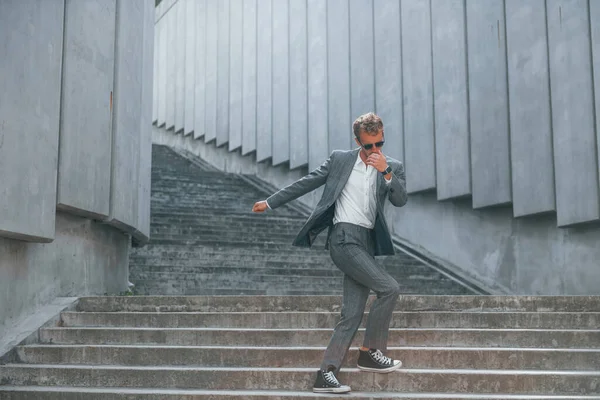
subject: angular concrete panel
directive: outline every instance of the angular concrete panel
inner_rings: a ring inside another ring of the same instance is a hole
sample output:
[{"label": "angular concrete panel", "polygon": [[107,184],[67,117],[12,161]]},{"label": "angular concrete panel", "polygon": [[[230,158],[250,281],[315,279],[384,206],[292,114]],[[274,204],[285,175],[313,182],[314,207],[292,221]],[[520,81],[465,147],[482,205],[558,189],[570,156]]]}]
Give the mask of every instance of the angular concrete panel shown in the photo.
[{"label": "angular concrete panel", "polygon": [[142,90],[143,76],[142,71],[144,42],[143,38],[144,28],[144,3],[139,1],[117,0],[114,85],[114,99],[113,122],[111,184],[110,193],[111,199],[108,223],[121,229],[132,233],[137,228],[138,218],[139,173],[140,161],[142,108],[140,105],[142,101]]},{"label": "angular concrete panel", "polygon": [[185,41],[186,31],[186,0],[178,0],[169,12],[175,14],[176,24],[176,35],[174,52],[175,62],[175,132],[183,131],[185,120],[185,111],[186,107],[185,100],[186,95],[185,84],[185,69],[186,65],[185,58],[186,45]]},{"label": "angular concrete panel", "polygon": [[206,131],[206,127],[205,122],[206,118],[206,65],[207,25],[206,21],[207,13],[207,9],[206,0],[195,0],[195,16],[196,31],[195,48],[195,81],[193,85],[195,94],[194,95],[194,138],[197,139],[204,136]]},{"label": "angular concrete panel", "polygon": [[230,63],[229,56],[230,52],[229,45],[229,34],[230,36],[229,22],[230,0],[219,0],[218,5],[218,42],[217,61],[218,65],[217,78],[217,146],[221,146],[229,141],[229,95]]},{"label": "angular concrete panel", "polygon": [[195,83],[196,59],[195,55],[197,34],[196,33],[196,0],[185,0],[185,89],[185,100],[184,123],[184,135],[194,132],[195,110]]},{"label": "angular concrete panel", "polygon": [[475,0],[466,0],[467,11],[469,96],[470,123],[472,195],[474,208],[506,204],[512,201],[510,162],[510,144],[508,110],[507,65],[504,5],[503,1],[483,2]]},{"label": "angular concrete panel", "polygon": [[166,129],[173,129],[175,124],[176,104],[177,69],[177,45],[176,41],[177,37],[177,14],[172,7],[164,16],[163,19],[165,20],[167,37],[166,46],[166,66],[167,70],[166,79]]},{"label": "angular concrete panel", "polygon": [[589,12],[588,2],[579,2],[559,0],[547,0],[547,20],[548,26],[553,133],[556,193],[558,226],[566,226],[600,219],[597,147],[595,131],[593,82]]},{"label": "angular concrete panel", "polygon": [[146,241],[150,235],[150,208],[151,186],[152,142],[152,114],[153,102],[151,96],[153,89],[153,70],[154,66],[152,62],[155,59],[154,54],[155,50],[154,17],[154,0],[144,0],[144,20],[143,43],[142,70],[141,114],[140,131],[140,144],[138,194],[138,220],[136,224],[136,231],[134,234],[139,241]]},{"label": "angular concrete panel", "polygon": [[152,23],[155,36],[154,40],[156,49],[153,53],[153,86],[152,99],[153,103],[152,116],[152,120],[155,124],[158,120],[158,71],[159,57],[158,48],[159,48],[158,41],[158,34],[157,27],[154,20],[154,14]]},{"label": "angular concrete panel", "polygon": [[328,63],[328,92],[332,95],[328,105],[328,117],[329,151],[338,150],[346,150],[354,147],[355,143],[352,139],[352,123],[354,119],[351,113],[351,101],[350,78],[349,4],[348,0],[328,0],[327,5],[327,27],[328,55],[327,59]]},{"label": "angular concrete panel", "polygon": [[242,103],[243,121],[242,126],[243,130],[242,147],[242,154],[245,155],[256,150],[256,127],[257,121],[256,117],[257,97],[257,29],[257,0],[244,0],[243,5],[243,68],[243,105]]},{"label": "angular concrete panel", "polygon": [[273,2],[273,23],[272,27],[273,31],[272,52],[273,90],[272,138],[272,165],[277,165],[289,161],[290,151],[290,130],[289,117],[290,113],[289,94],[290,69],[289,66],[289,5],[288,0],[279,0]]},{"label": "angular concrete panel", "polygon": [[257,162],[264,161],[272,156],[272,5],[271,1],[257,0],[257,84],[256,107],[256,135],[257,133],[256,154]]},{"label": "angular concrete panel", "polygon": [[308,163],[308,91],[307,21],[307,0],[289,0],[289,9],[290,19],[289,23],[290,37],[290,62],[290,124],[290,168],[297,168]]},{"label": "angular concrete panel", "polygon": [[243,5],[243,0],[231,0],[230,9],[230,50],[229,105],[229,151],[237,150],[242,144],[242,101],[243,79],[243,14],[244,10]]},{"label": "angular concrete panel", "polygon": [[548,47],[546,31],[546,23],[545,0],[538,0],[526,2],[519,0],[506,0],[506,24],[509,98],[510,110],[510,143],[513,208],[515,217],[537,214],[555,210],[554,171],[548,59]]},{"label": "angular concrete panel", "polygon": [[46,242],[54,240],[55,232],[56,198],[62,55],[63,45],[64,1],[22,1],[0,1],[0,35],[2,39],[0,65],[0,178],[0,236]]},{"label": "angular concrete panel", "polygon": [[471,194],[468,95],[467,80],[465,4],[463,0],[431,0],[432,22],[432,40],[435,128],[436,181],[438,200],[443,200],[462,197]]},{"label": "angular concrete panel", "polygon": [[[596,1],[590,1],[589,5],[590,7],[590,21],[592,41],[593,68],[594,74],[594,82],[595,102],[596,132],[598,150],[598,154],[600,154],[600,4]],[[599,175],[600,173],[600,157],[598,158],[599,168]]]},{"label": "angular concrete panel", "polygon": [[436,188],[433,92],[431,41],[431,12],[429,0],[403,0],[401,4],[402,56],[404,124],[405,168],[407,179],[407,192],[412,193]]},{"label": "angular concrete panel", "polygon": [[[59,169],[57,191],[57,208],[75,214],[102,219],[108,217],[110,208],[111,156],[111,97],[113,89],[116,1],[84,0],[67,0],[65,4],[65,18],[63,60],[61,122],[59,149]],[[104,27],[101,35],[98,31],[99,26]]]},{"label": "angular concrete panel", "polygon": [[313,170],[322,164],[329,157],[328,138],[328,81],[327,58],[328,54],[327,37],[327,4],[320,0],[307,0],[308,70],[308,159],[309,169]]},{"label": "angular concrete panel", "polygon": [[217,65],[218,43],[218,26],[217,22],[218,14],[218,4],[219,0],[206,0],[206,53],[205,96],[205,130],[204,141],[207,143],[217,138]]},{"label": "angular concrete panel", "polygon": [[399,160],[404,160],[404,134],[403,127],[402,84],[401,27],[400,2],[393,0],[374,0],[374,20],[378,22],[374,25],[375,61],[375,91],[376,97],[375,101],[377,114],[383,119],[386,143],[383,153]]},{"label": "angular concrete panel", "polygon": [[166,124],[167,105],[166,101],[168,64],[167,59],[167,44],[168,34],[167,30],[168,26],[167,22],[167,18],[163,17],[155,25],[157,40],[158,66],[158,72],[157,97],[158,107],[157,126],[161,127]]},{"label": "angular concrete panel", "polygon": [[375,110],[375,74],[374,41],[374,37],[373,10],[374,5],[372,0],[354,0],[349,2],[350,6],[349,16],[350,20],[350,63],[351,67],[350,71],[351,93],[351,117],[352,121],[361,115]]}]

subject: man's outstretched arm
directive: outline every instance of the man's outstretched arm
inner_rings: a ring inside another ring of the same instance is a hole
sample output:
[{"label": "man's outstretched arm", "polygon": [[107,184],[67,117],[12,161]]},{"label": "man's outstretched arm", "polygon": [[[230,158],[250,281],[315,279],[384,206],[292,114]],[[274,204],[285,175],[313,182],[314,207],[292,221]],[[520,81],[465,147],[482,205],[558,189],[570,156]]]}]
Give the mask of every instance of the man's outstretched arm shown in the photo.
[{"label": "man's outstretched arm", "polygon": [[328,159],[320,166],[302,178],[280,190],[271,196],[266,200],[256,202],[253,208],[253,212],[263,212],[269,208],[275,209],[322,186],[326,182],[333,153]]}]

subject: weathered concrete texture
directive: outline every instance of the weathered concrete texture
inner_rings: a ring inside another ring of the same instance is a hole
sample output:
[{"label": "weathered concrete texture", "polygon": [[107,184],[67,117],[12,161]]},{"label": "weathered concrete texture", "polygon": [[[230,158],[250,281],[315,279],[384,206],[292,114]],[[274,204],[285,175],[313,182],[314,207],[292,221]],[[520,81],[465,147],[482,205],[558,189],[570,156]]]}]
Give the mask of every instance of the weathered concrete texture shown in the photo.
[{"label": "weathered concrete texture", "polygon": [[54,239],[59,129],[62,53],[63,41],[64,1],[23,1],[0,1],[0,35],[3,39],[0,51],[0,236],[45,242]]},{"label": "weathered concrete texture", "polygon": [[167,85],[167,39],[168,35],[167,28],[167,18],[163,17],[155,25],[157,41],[158,65],[157,91],[158,101],[158,111],[157,126],[162,126],[166,124],[167,105],[166,101]]},{"label": "weathered concrete texture", "polygon": [[308,90],[307,19],[307,0],[290,0],[289,7],[289,36],[290,43],[289,52],[290,82],[289,93],[290,97],[289,104],[290,113],[289,120],[289,136],[290,168],[295,168],[306,165],[308,161]]},{"label": "weathered concrete texture", "polygon": [[474,208],[506,204],[512,201],[508,107],[507,66],[505,19],[504,3],[500,1],[483,3],[476,0],[466,1],[468,60],[470,135],[472,194]]},{"label": "weathered concrete texture", "polygon": [[155,45],[155,49],[153,52],[154,56],[153,61],[153,75],[152,80],[153,84],[152,99],[153,104],[152,115],[152,123],[158,123],[158,102],[159,104],[158,95],[158,84],[159,76],[158,72],[159,58],[159,38],[157,25],[154,21],[156,16],[153,13],[153,23],[155,35],[154,40]]},{"label": "weathered concrete texture", "polygon": [[167,27],[166,32],[167,36],[166,41],[167,72],[165,85],[166,89],[166,129],[173,129],[175,124],[176,104],[176,97],[177,47],[176,43],[177,23],[177,16],[176,12],[167,12],[163,18]]},{"label": "weathered concrete texture", "polygon": [[404,121],[405,168],[407,180],[407,192],[412,193],[436,188],[435,148],[434,131],[433,88],[431,42],[431,12],[429,0],[403,0],[401,4],[402,50],[402,61],[404,104],[403,116]]},{"label": "weathered concrete texture", "polygon": [[195,87],[196,57],[195,53],[196,49],[196,40],[204,40],[204,34],[197,35],[196,30],[197,19],[196,10],[197,1],[193,0],[185,0],[185,10],[184,14],[185,20],[185,51],[184,55],[185,59],[185,100],[184,123],[184,134],[189,134],[194,131],[195,109]]},{"label": "weathered concrete texture", "polygon": [[[116,1],[87,1],[67,0],[65,6],[65,17],[62,86],[62,96],[57,197],[57,208],[84,216],[104,219],[108,217],[110,207],[111,157],[111,127],[115,48],[115,35]],[[98,26],[103,26],[102,34],[99,34]]]},{"label": "weathered concrete texture", "polygon": [[138,218],[133,235],[137,240],[144,242],[150,237],[150,207],[151,185],[152,143],[152,122],[151,118],[153,105],[151,95],[153,87],[152,80],[154,66],[152,62],[155,53],[154,14],[154,4],[152,0],[143,0],[144,10],[142,72],[142,81],[140,125],[140,144],[138,194]]},{"label": "weathered concrete texture", "polygon": [[183,130],[185,121],[185,111],[186,107],[185,100],[186,92],[185,71],[186,61],[185,63],[186,47],[185,39],[186,33],[186,0],[179,0],[174,5],[170,13],[175,19],[176,28],[175,35],[174,52],[175,72],[175,80],[171,82],[175,89],[175,123],[174,127],[176,133]]},{"label": "weathered concrete texture", "polygon": [[[56,233],[54,242],[46,244],[28,243],[10,239],[0,239],[0,305],[0,322],[0,337],[5,338],[7,333],[21,319],[32,314],[37,309],[52,302],[57,297],[71,297],[92,294],[101,295],[107,293],[116,294],[127,289],[129,246],[130,240],[128,236],[109,226],[64,213],[58,212],[56,216]],[[40,325],[45,321],[38,321]]]},{"label": "weathered concrete texture", "polygon": [[552,109],[556,195],[558,226],[566,226],[600,219],[600,208],[597,151],[597,144],[595,132],[593,82],[588,2],[565,2],[557,0],[547,0],[547,7]]},{"label": "weathered concrete texture", "polygon": [[217,65],[218,43],[218,0],[206,0],[206,44],[205,63],[206,67],[205,82],[205,130],[204,141],[209,142],[217,138],[217,133]]},{"label": "weathered concrete texture", "polygon": [[539,0],[528,2],[517,0],[506,0],[506,25],[508,61],[508,78],[510,111],[511,167],[513,206],[514,217],[537,214],[555,210],[554,163],[553,159],[551,113],[545,9],[545,0]]},{"label": "weathered concrete texture", "polygon": [[330,154],[328,146],[328,80],[327,59],[328,55],[327,48],[327,4],[319,0],[307,0],[308,70],[307,94],[308,98],[308,166],[311,171],[323,163]]},{"label": "weathered concrete texture", "polygon": [[269,1],[257,1],[257,73],[256,77],[257,83],[256,106],[256,158],[258,162],[264,161],[272,156],[272,113],[273,109],[272,90],[272,3]]},{"label": "weathered concrete texture", "polygon": [[218,36],[217,63],[218,67],[217,74],[217,146],[223,145],[229,141],[229,96],[230,62],[230,51],[229,47],[230,25],[229,21],[230,17],[230,0],[218,0]]},{"label": "weathered concrete texture", "polygon": [[194,89],[195,93],[194,98],[194,121],[193,125],[194,129],[194,138],[197,139],[205,135],[206,129],[205,121],[206,113],[206,63],[207,25],[206,21],[207,15],[207,7],[206,0],[198,0],[194,1],[195,5],[196,16],[195,20],[196,28],[195,53],[195,76]]},{"label": "weathered concrete texture", "polygon": [[352,132],[352,122],[357,116],[351,115],[350,67],[349,9],[349,2],[344,0],[329,0],[327,4],[327,53],[327,76],[328,92],[333,100],[328,102],[328,126],[329,152],[336,150],[346,150],[353,147]]},{"label": "weathered concrete texture", "polygon": [[351,96],[351,116],[352,120],[361,115],[375,110],[375,77],[374,36],[373,11],[374,5],[372,0],[355,0],[349,2],[349,15],[350,27],[349,31],[350,49],[350,74]]},{"label": "weathered concrete texture", "polygon": [[245,155],[256,150],[257,144],[257,134],[256,130],[257,122],[257,24],[257,7],[256,0],[244,0],[243,5],[243,61],[243,82],[242,127],[243,131],[242,138],[242,154]]},{"label": "weathered concrete texture", "polygon": [[385,154],[402,161],[404,157],[404,141],[402,91],[402,66],[400,14],[400,2],[393,0],[375,0],[374,5],[374,20],[378,22],[374,25],[375,61],[375,94],[376,112],[383,119],[386,144],[383,150]]},{"label": "weathered concrete texture", "polygon": [[289,82],[290,78],[289,57],[289,5],[287,1],[273,1],[272,18],[272,47],[272,69],[273,73],[272,80],[273,84],[272,91],[273,95],[272,128],[272,162],[274,166],[290,160],[290,125]]},{"label": "weathered concrete texture", "polygon": [[242,146],[242,124],[243,118],[242,114],[243,66],[243,11],[243,0],[231,0],[230,7],[230,56],[229,99],[229,151],[236,150]]},{"label": "weathered concrete texture", "polygon": [[142,108],[141,110],[143,77],[141,73],[143,62],[144,3],[124,0],[117,0],[117,22],[115,52],[114,95],[111,184],[110,189],[110,210],[109,223],[122,229],[132,232],[137,228],[138,218],[138,189],[140,177],[139,172],[140,164]]},{"label": "weathered concrete texture", "polygon": [[[600,154],[600,5],[598,2],[590,1],[589,5],[592,48],[594,79],[595,103],[596,134],[598,149],[598,154]],[[599,173],[600,176],[600,157],[598,157]]]},{"label": "weathered concrete texture", "polygon": [[437,259],[451,264],[457,270],[473,278],[499,293],[552,295],[557,294],[574,295],[599,294],[597,282],[600,278],[600,271],[597,267],[600,251],[597,244],[600,239],[600,230],[592,228],[578,228],[556,229],[556,218],[548,216],[531,219],[513,219],[511,209],[500,209],[472,210],[470,202],[439,203],[432,194],[412,195],[408,205],[394,212],[394,230],[396,235]]},{"label": "weathered concrete texture", "polygon": [[437,190],[438,200],[444,200],[471,195],[470,150],[468,97],[467,88],[466,37],[465,4],[463,0],[444,0],[431,2],[434,99],[435,121],[435,142]]}]

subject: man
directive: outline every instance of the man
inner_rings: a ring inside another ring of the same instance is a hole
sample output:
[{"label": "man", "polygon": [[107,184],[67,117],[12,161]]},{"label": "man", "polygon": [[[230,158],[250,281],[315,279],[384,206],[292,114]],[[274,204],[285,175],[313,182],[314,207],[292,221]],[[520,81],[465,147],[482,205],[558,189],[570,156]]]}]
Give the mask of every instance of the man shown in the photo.
[{"label": "man", "polygon": [[259,212],[277,208],[325,184],[324,192],[316,208],[294,241],[295,246],[310,247],[317,235],[327,227],[328,231],[326,246],[334,263],[344,274],[341,319],[335,328],[312,390],[319,393],[343,393],[352,390],[349,386],[340,384],[336,376],[360,325],[370,290],[378,295],[369,312],[363,345],[360,349],[357,367],[365,371],[388,373],[400,367],[402,362],[385,357],[390,320],[400,290],[397,282],[375,261],[374,256],[395,254],[383,211],[386,198],[396,207],[402,207],[407,201],[404,169],[401,162],[383,155],[384,133],[382,120],[373,113],[367,113],[357,118],[353,124],[353,132],[359,148],[349,151],[333,151],[328,159],[319,167],[306,176],[275,193],[266,200],[255,203],[252,211]]}]

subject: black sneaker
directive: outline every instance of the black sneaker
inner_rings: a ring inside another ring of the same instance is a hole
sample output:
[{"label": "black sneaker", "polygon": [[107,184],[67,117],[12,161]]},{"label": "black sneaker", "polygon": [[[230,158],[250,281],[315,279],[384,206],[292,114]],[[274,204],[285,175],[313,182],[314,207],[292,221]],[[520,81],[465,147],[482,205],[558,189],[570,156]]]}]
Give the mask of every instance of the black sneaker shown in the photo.
[{"label": "black sneaker", "polygon": [[357,365],[358,368],[364,371],[383,373],[388,373],[394,371],[402,366],[402,362],[398,360],[394,360],[388,357],[384,356],[380,350],[371,349],[367,351],[360,350],[359,353],[360,353]]},{"label": "black sneaker", "polygon": [[317,374],[317,378],[313,387],[313,392],[318,393],[346,393],[351,391],[350,387],[346,385],[341,385],[338,381],[333,371],[318,370]]}]

